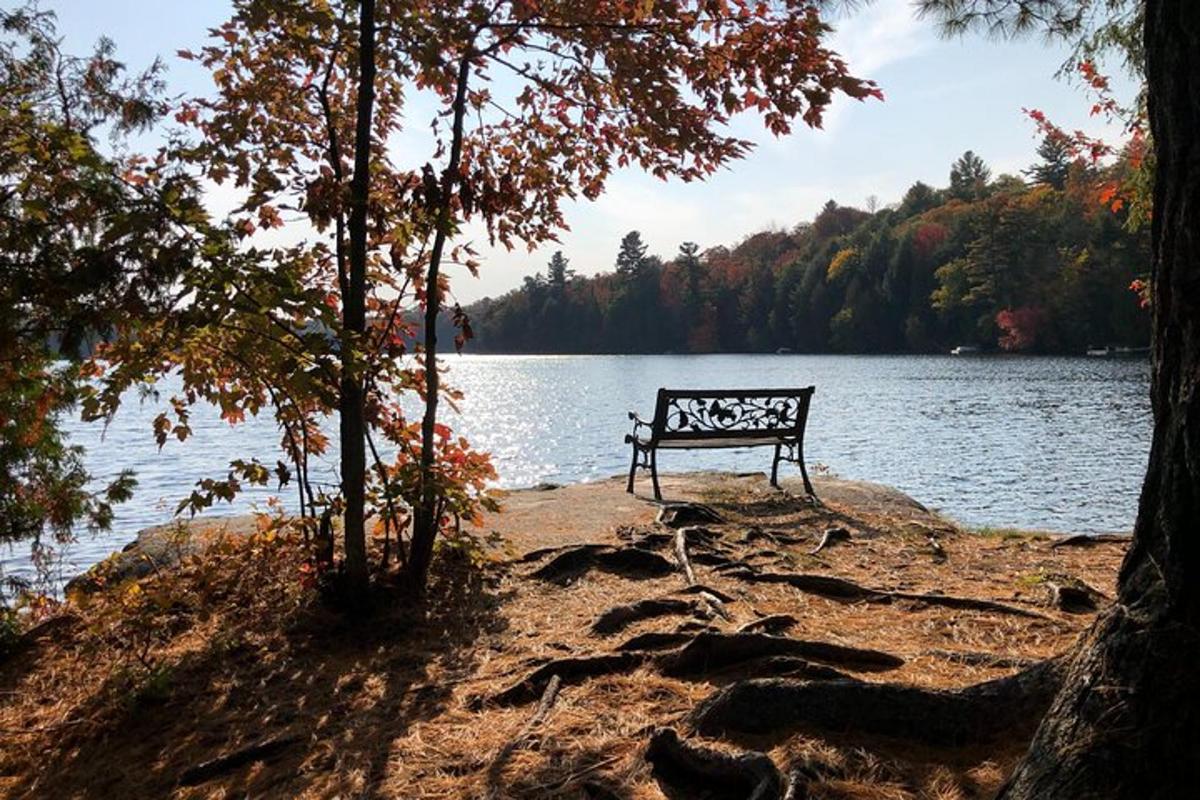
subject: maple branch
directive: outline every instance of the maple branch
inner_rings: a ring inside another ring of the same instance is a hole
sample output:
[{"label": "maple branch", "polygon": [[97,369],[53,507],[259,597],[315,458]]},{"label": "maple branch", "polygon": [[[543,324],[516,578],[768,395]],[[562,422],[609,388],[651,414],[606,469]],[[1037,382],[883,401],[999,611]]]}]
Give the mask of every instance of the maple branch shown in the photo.
[{"label": "maple branch", "polygon": [[[282,393],[285,399],[290,402],[297,416],[301,432],[302,450],[298,449],[290,424],[277,412],[276,419],[287,435],[292,453],[292,459],[297,469],[297,481],[300,498],[301,517],[305,516],[304,492],[308,494],[308,505],[310,509],[316,507],[310,482],[308,478],[308,441],[306,416],[293,396],[282,386],[275,386],[264,380],[254,381],[270,395],[273,404],[280,413],[285,407],[276,392]],[[252,376],[260,373],[242,355],[207,339],[202,339],[198,341],[203,346],[238,363]]]}]

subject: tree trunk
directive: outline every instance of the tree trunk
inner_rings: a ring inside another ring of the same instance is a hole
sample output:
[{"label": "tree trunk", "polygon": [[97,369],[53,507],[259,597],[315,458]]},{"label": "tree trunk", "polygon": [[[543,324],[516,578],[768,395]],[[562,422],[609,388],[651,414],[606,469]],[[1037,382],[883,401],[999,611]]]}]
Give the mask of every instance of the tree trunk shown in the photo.
[{"label": "tree trunk", "polygon": [[1200,783],[1200,685],[1195,676],[1200,657],[1200,547],[1200,329],[1200,4],[1193,0],[1148,0],[1144,30],[1151,125],[1157,161],[1153,208],[1153,442],[1131,548],[1121,569],[1117,604],[1098,620],[1080,643],[1062,689],[1040,727],[1026,757],[999,796],[1006,798],[1171,798],[1193,796]]},{"label": "tree trunk", "polygon": [[362,0],[360,10],[359,86],[356,105],[355,162],[349,196],[349,277],[343,302],[343,334],[341,342],[340,454],[341,482],[344,504],[344,533],[347,588],[351,599],[361,602],[369,589],[365,531],[365,500],[364,491],[366,464],[365,444],[364,389],[360,348],[365,326],[368,203],[375,71],[375,0]]},{"label": "tree trunk", "polygon": [[421,497],[414,514],[408,574],[411,589],[419,593],[424,589],[439,527],[438,510],[438,490],[434,476],[435,436],[440,386],[437,368],[437,341],[436,330],[441,301],[439,283],[440,266],[452,222],[451,214],[453,193],[458,183],[466,105],[466,95],[471,59],[469,49],[460,60],[456,83],[449,160],[440,182],[437,226],[426,277],[426,304],[423,329],[424,339],[425,406],[422,424],[422,442],[420,463]]}]

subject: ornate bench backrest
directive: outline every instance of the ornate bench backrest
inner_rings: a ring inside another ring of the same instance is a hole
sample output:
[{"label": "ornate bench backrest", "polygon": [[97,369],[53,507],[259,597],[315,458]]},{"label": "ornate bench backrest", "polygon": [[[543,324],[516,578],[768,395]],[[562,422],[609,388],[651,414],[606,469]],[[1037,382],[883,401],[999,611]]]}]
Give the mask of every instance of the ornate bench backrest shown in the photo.
[{"label": "ornate bench backrest", "polygon": [[652,436],[655,440],[739,438],[758,436],[780,436],[791,440],[803,437],[811,397],[815,389],[810,386],[796,389],[736,390],[682,390],[658,389]]}]

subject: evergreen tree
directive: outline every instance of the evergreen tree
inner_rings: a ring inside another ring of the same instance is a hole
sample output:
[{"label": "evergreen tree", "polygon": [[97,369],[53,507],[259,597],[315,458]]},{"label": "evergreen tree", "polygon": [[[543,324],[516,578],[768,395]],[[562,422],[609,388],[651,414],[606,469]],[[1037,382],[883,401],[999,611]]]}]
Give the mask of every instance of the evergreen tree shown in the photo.
[{"label": "evergreen tree", "polygon": [[631,231],[622,239],[615,266],[617,274],[626,278],[636,276],[640,272],[645,260],[647,248],[638,231]]},{"label": "evergreen tree", "polygon": [[690,241],[681,243],[676,261],[680,268],[684,278],[689,300],[694,300],[698,298],[702,267],[699,255],[699,246],[695,243]]},{"label": "evergreen tree", "polygon": [[968,150],[952,165],[950,173],[950,184],[949,191],[951,196],[963,200],[974,200],[983,198],[986,194],[991,172],[983,160],[972,151]]},{"label": "evergreen tree", "polygon": [[1035,183],[1047,185],[1059,190],[1064,189],[1072,161],[1070,150],[1067,144],[1061,137],[1057,137],[1047,134],[1037,149],[1037,154],[1043,160],[1022,172]]},{"label": "evergreen tree", "polygon": [[938,196],[936,190],[922,181],[916,181],[907,191],[902,199],[900,208],[902,216],[907,217],[922,213],[938,205]]},{"label": "evergreen tree", "polygon": [[551,286],[560,289],[565,286],[568,279],[574,276],[574,270],[569,269],[569,260],[564,257],[561,251],[556,251],[552,256],[548,264],[547,273],[547,279]]}]

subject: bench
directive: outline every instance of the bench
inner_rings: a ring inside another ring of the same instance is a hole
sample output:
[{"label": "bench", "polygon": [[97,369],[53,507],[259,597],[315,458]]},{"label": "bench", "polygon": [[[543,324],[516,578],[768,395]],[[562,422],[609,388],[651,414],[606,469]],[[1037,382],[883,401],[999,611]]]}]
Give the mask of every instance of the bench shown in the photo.
[{"label": "bench", "polygon": [[650,469],[656,501],[662,499],[658,481],[656,453],[660,449],[705,449],[709,448],[774,447],[774,456],[771,472],[771,485],[778,488],[778,468],[781,460],[799,465],[807,494],[816,499],[804,464],[803,441],[809,407],[815,386],[797,389],[685,390],[658,389],[654,418],[647,423],[635,411],[628,414],[634,425],[632,433],[626,435],[625,442],[632,445],[632,458],[626,491],[632,494],[637,468]]}]

